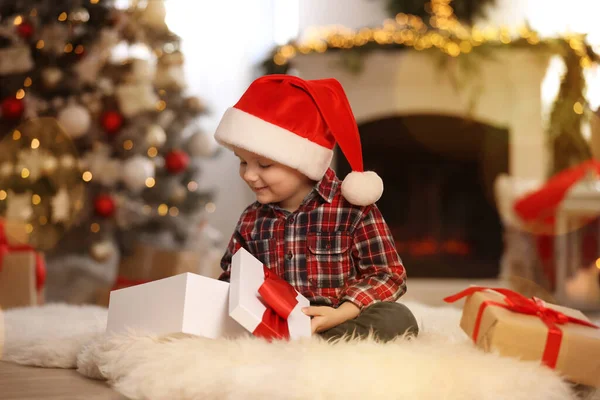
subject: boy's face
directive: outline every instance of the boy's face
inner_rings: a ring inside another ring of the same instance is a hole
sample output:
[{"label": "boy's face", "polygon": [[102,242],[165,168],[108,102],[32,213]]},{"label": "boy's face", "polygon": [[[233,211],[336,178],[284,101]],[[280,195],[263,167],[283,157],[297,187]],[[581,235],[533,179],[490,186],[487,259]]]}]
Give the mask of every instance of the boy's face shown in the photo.
[{"label": "boy's face", "polygon": [[313,188],[314,182],[298,171],[246,150],[234,147],[235,154],[240,160],[240,165],[239,170],[240,176],[254,192],[258,201],[262,204],[279,204],[279,206],[292,212],[296,210],[306,196]]}]

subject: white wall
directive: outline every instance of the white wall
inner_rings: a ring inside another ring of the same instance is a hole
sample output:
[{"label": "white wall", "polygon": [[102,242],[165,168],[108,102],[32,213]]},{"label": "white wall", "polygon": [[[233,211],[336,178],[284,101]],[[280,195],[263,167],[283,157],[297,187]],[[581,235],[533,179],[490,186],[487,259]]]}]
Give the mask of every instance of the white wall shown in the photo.
[{"label": "white wall", "polygon": [[301,0],[300,5],[300,9],[299,28],[301,33],[310,27],[333,25],[342,25],[345,27],[355,29],[366,26],[373,26],[380,25],[387,16],[384,6],[386,0]]},{"label": "white wall", "polygon": [[[166,20],[170,29],[182,38],[182,50],[185,56],[185,68],[190,94],[198,96],[206,102],[210,110],[210,116],[201,118],[200,123],[207,132],[213,133],[224,111],[238,100],[250,82],[254,79],[253,66],[263,58],[272,45],[272,0],[227,0],[211,1],[169,0],[166,3],[167,15]],[[216,211],[210,216],[210,223],[228,239],[242,210],[254,200],[253,195],[240,180],[238,174],[238,161],[230,152],[224,151],[218,158],[204,162],[203,174],[199,182],[205,187],[212,187],[216,189]]]}]

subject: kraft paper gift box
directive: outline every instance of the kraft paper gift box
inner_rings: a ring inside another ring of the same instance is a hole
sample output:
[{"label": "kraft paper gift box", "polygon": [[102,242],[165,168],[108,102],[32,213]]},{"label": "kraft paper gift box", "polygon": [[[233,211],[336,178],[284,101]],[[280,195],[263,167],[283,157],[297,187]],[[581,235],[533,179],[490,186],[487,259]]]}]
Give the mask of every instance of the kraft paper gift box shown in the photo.
[{"label": "kraft paper gift box", "polygon": [[600,329],[594,326],[584,314],[577,310],[544,302],[539,299],[526,297],[507,289],[494,289],[478,287],[471,287],[462,292],[444,299],[448,302],[454,302],[466,296],[460,325],[478,347],[486,351],[527,361],[537,361],[553,369],[567,380],[584,385],[600,387]]},{"label": "kraft paper gift box", "polygon": [[311,330],[310,317],[304,314],[300,309],[310,305],[309,301],[299,293],[288,283],[279,277],[242,247],[232,257],[230,282],[229,307],[229,315],[255,336],[267,339],[297,339],[311,336]]},{"label": "kraft paper gift box", "polygon": [[0,310],[0,360],[2,357],[3,353],[3,349],[5,337],[5,330],[4,317],[1,307]]},{"label": "kraft paper gift box", "polygon": [[106,332],[111,333],[124,333],[129,331],[142,332],[159,335],[177,333],[192,334],[209,338],[234,337],[248,334],[245,330],[228,315],[229,283],[190,273],[179,274],[179,275],[117,290],[111,292],[109,305]]},{"label": "kraft paper gift box", "polygon": [[23,225],[0,221],[0,307],[5,309],[17,307],[30,306],[43,304],[44,300],[45,265],[43,255],[25,243],[27,238]]}]

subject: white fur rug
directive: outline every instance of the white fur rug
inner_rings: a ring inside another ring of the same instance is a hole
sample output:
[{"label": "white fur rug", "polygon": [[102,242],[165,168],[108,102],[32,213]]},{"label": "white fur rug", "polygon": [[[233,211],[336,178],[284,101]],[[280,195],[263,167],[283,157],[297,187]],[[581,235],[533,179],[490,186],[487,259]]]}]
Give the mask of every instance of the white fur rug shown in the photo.
[{"label": "white fur rug", "polygon": [[551,370],[534,363],[484,353],[474,347],[459,327],[460,310],[452,307],[434,308],[407,302],[419,321],[421,332],[417,340],[399,339],[392,343],[382,344],[373,341],[329,343],[315,338],[306,341],[269,343],[250,337],[234,340],[213,340],[183,335],[157,337],[134,335],[105,336],[106,309],[92,306],[72,306],[53,304],[35,308],[5,310],[6,338],[3,360],[44,367],[75,368],[85,376],[96,379],[105,379],[119,392],[131,399],[352,399],[430,399],[527,400],[534,399],[563,400],[576,399],[571,387]]}]

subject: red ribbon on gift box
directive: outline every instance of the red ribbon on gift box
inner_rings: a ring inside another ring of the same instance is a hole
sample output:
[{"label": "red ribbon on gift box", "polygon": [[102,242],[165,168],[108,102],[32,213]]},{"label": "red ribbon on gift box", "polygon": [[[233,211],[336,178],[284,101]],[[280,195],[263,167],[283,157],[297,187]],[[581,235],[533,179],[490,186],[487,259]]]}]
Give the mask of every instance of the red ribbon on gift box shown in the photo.
[{"label": "red ribbon on gift box", "polygon": [[558,326],[570,323],[586,326],[592,328],[598,329],[600,328],[590,322],[569,316],[554,309],[545,306],[544,302],[536,297],[528,298],[518,293],[508,289],[502,288],[492,288],[473,286],[462,291],[454,295],[446,297],[444,301],[448,303],[454,302],[478,292],[492,290],[505,296],[504,303],[491,300],[484,301],[479,308],[472,337],[473,340],[476,344],[478,336],[483,313],[488,306],[496,306],[504,308],[513,312],[535,316],[541,319],[548,328],[548,333],[542,358],[542,362],[549,367],[555,369],[562,341],[563,332]]},{"label": "red ribbon on gift box", "polygon": [[4,255],[15,252],[29,252],[31,251],[35,253],[36,263],[36,289],[38,292],[42,290],[44,286],[46,278],[46,266],[43,258],[32,246],[23,244],[19,245],[13,245],[9,244],[6,234],[4,222],[0,221],[0,271],[2,268]]},{"label": "red ribbon on gift box", "polygon": [[261,321],[252,334],[269,340],[276,339],[285,339],[289,338],[289,329],[287,320],[292,311],[298,303],[296,290],[286,281],[281,278],[267,267],[263,265],[264,279],[263,284],[259,287],[258,291],[264,301],[266,308],[263,314]]}]

